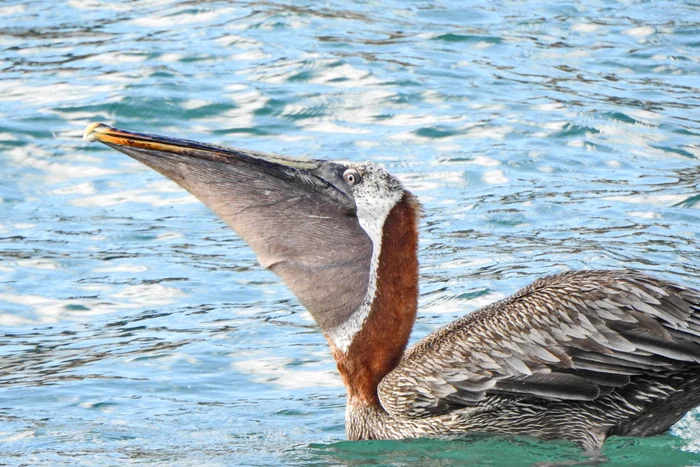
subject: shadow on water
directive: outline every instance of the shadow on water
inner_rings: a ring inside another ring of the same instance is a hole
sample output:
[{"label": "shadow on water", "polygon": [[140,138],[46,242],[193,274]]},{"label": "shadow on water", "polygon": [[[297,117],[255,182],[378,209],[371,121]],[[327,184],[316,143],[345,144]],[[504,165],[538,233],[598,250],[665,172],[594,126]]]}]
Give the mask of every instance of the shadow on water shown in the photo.
[{"label": "shadow on water", "polygon": [[154,331],[147,332],[148,326],[134,325],[137,321],[168,317],[169,313],[149,313],[128,323],[123,322],[111,323],[99,327],[87,325],[81,330],[52,331],[49,327],[40,332],[16,333],[5,333],[1,335],[0,354],[2,358],[0,365],[0,387],[20,388],[24,386],[33,387],[58,384],[63,381],[89,379],[120,379],[125,377],[107,374],[91,373],[90,368],[97,363],[110,359],[115,361],[124,358],[156,358],[160,355],[167,355],[197,340],[193,338],[173,340],[173,335],[158,335]]},{"label": "shadow on water", "polygon": [[471,436],[463,439],[451,440],[422,439],[399,441],[376,441],[342,442],[324,445],[309,445],[306,461],[311,465],[376,466],[426,464],[444,466],[460,465],[491,466],[560,466],[591,465],[652,467],[659,465],[658,459],[664,458],[664,466],[684,466],[696,464],[698,460],[695,454],[683,451],[684,441],[665,435],[642,440],[627,438],[611,438],[601,452],[587,453],[566,442],[542,442],[535,439],[518,437]]}]

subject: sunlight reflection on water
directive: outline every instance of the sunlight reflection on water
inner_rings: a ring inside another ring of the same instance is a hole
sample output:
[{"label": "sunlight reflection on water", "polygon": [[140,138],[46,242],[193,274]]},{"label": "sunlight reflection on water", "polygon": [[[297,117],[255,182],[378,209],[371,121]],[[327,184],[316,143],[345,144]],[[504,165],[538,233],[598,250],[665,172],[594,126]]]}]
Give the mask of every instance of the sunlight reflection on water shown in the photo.
[{"label": "sunlight reflection on water", "polygon": [[[698,8],[688,2],[605,2],[593,4],[406,2],[242,3],[114,0],[1,4],[0,140],[0,386],[0,448],[8,464],[60,465],[133,463],[195,465],[337,465],[406,464],[437,459],[445,465],[552,462],[583,459],[572,447],[526,440],[492,440],[343,443],[344,393],[326,342],[296,299],[269,273],[260,269],[251,251],[201,205],[174,184],[108,148],[82,143],[84,125],[100,120],[128,128],[289,155],[379,162],[398,175],[423,201],[420,314],[412,340],[457,317],[510,294],[542,275],[569,269],[634,267],[696,287],[700,286],[698,133]],[[671,435],[645,440],[615,440],[604,450],[610,465],[700,465],[696,412],[677,425]]]}]

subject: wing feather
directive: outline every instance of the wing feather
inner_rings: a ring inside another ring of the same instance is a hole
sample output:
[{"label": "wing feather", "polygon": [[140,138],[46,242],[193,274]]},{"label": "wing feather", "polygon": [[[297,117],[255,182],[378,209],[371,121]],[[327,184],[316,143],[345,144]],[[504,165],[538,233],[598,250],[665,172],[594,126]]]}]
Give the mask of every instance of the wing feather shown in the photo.
[{"label": "wing feather", "polygon": [[657,372],[700,362],[700,292],[632,271],[584,271],[565,273],[541,279],[511,297],[488,306],[454,322],[424,338],[408,351],[399,366],[386,376],[379,385],[379,395],[383,407],[395,417],[425,417],[479,403],[493,393],[551,400],[591,400],[628,384],[632,376]]}]

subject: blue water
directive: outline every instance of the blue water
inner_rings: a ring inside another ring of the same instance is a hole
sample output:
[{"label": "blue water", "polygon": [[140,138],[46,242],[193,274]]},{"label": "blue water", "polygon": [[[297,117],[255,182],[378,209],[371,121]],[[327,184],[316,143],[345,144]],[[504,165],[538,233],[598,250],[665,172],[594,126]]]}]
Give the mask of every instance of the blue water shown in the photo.
[{"label": "blue water", "polygon": [[[632,267],[700,288],[700,60],[700,7],[689,1],[612,1],[572,2],[516,1],[194,2],[182,1],[12,1],[0,3],[0,464],[109,466],[127,464],[202,466],[241,465],[515,465],[591,460],[571,445],[520,438],[478,438],[355,443],[343,441],[344,391],[324,340],[304,309],[274,275],[260,268],[250,250],[210,212],[174,184],[112,149],[80,140],[85,124],[100,120],[120,127],[290,155],[376,161],[396,173],[423,202],[420,315],[412,340],[465,313],[510,294],[540,276],[568,269]],[[700,412],[694,410],[666,435],[648,439],[612,439],[601,453],[610,465],[700,465]]]}]

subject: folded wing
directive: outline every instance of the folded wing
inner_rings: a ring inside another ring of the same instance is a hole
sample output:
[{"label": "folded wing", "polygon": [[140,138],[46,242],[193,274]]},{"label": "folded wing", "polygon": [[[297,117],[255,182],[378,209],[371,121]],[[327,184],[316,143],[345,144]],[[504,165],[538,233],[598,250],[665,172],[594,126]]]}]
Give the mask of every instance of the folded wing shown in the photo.
[{"label": "folded wing", "polygon": [[629,383],[634,376],[678,369],[686,365],[700,362],[700,292],[631,271],[585,271],[566,273],[541,279],[507,299],[497,302],[456,321],[424,338],[408,351],[400,365],[383,379],[379,387],[380,400],[386,410],[396,417],[425,417],[476,404],[492,394],[505,394],[550,400],[593,400]]}]

